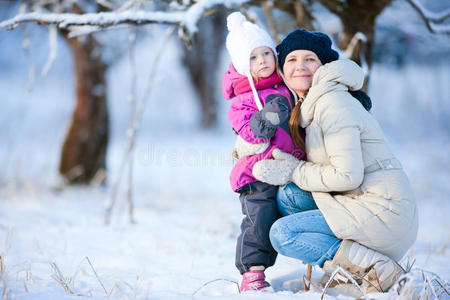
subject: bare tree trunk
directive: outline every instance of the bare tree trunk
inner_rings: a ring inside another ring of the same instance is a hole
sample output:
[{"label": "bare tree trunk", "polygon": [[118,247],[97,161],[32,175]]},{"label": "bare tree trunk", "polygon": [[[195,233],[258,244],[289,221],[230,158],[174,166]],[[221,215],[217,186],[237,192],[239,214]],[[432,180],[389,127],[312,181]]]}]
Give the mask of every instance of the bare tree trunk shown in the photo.
[{"label": "bare tree trunk", "polygon": [[303,28],[311,31],[314,30],[313,24],[314,18],[310,10],[304,3],[300,1],[297,1],[293,3],[294,8],[292,12],[295,12],[295,19],[297,28]]},{"label": "bare tree trunk", "polygon": [[355,22],[354,16],[342,16],[341,20],[343,24],[343,33],[339,41],[339,45],[342,49],[346,49],[353,37],[357,32],[361,32],[366,36],[367,40],[365,46],[367,51],[362,52],[361,45],[358,45],[358,48],[351,54],[353,55],[349,58],[361,65],[361,57],[367,62],[369,68],[372,64],[373,47],[375,35],[375,23],[373,19],[372,21],[366,20],[360,20]]},{"label": "bare tree trunk", "polygon": [[67,40],[72,50],[74,57],[74,63],[76,82],[76,93],[77,97],[75,110],[72,117],[71,125],[63,145],[59,169],[60,173],[71,183],[80,183],[85,184],[90,182],[98,172],[106,170],[106,155],[109,130],[109,124],[107,108],[105,74],[106,67],[101,58],[101,48],[98,42],[90,35],[78,38],[68,39],[66,34],[63,33]]},{"label": "bare tree trunk", "polygon": [[224,43],[226,31],[224,30],[225,26],[225,12],[221,11],[201,20],[199,24],[199,33],[195,36],[191,50],[185,47],[183,62],[188,68],[192,81],[197,92],[201,107],[202,115],[201,122],[201,126],[205,128],[214,127],[217,123],[217,105],[215,99],[217,85],[214,77],[217,72],[217,63],[220,57],[222,47]]},{"label": "bare tree trunk", "polygon": [[[376,1],[356,0],[351,0],[343,2],[337,1],[319,0],[320,3],[334,13],[341,19],[343,26],[343,33],[339,41],[339,47],[346,50],[356,33],[360,32],[364,34],[367,39],[363,48],[361,43],[359,43],[353,52],[350,58],[359,64],[361,64],[361,57],[365,60],[370,71],[372,63],[373,50],[375,38],[375,32],[376,18],[385,8],[391,4],[392,0],[380,0]],[[363,89],[367,89],[368,75],[367,77]]]}]

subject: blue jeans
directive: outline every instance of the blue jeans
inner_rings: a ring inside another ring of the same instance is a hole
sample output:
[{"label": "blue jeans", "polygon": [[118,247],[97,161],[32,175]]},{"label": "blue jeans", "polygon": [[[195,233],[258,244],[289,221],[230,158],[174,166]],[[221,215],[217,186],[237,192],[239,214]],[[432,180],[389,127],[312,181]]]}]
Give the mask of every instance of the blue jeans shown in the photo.
[{"label": "blue jeans", "polygon": [[272,245],[277,252],[283,255],[299,259],[308,264],[321,266],[322,268],[325,261],[333,258],[337,251],[342,241],[335,236],[327,224],[323,215],[317,207],[311,193],[303,190],[294,184],[288,184],[279,188],[277,195],[277,202],[279,210],[283,217],[275,222],[272,226],[270,232],[270,238]]}]

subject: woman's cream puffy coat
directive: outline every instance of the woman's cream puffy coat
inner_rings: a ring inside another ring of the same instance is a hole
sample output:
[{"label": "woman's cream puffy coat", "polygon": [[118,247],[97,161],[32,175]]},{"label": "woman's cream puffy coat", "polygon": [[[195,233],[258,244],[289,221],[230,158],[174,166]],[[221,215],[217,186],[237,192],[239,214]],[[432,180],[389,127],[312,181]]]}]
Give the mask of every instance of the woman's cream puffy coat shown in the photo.
[{"label": "woman's cream puffy coat", "polygon": [[417,233],[418,221],[416,203],[408,179],[399,162],[395,159],[377,122],[347,91],[360,89],[364,79],[363,71],[357,64],[349,60],[339,60],[327,64],[319,68],[314,75],[312,86],[301,107],[301,126],[306,129],[306,142],[308,161],[294,170],[293,181],[302,189],[312,191],[315,201],[335,235],[341,239],[350,239],[397,260],[401,258],[415,241]]}]

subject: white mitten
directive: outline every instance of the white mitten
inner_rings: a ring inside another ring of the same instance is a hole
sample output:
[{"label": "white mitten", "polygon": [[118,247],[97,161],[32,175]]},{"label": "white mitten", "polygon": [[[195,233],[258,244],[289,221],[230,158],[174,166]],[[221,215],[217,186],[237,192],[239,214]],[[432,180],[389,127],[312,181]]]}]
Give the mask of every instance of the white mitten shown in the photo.
[{"label": "white mitten", "polygon": [[238,134],[235,145],[233,149],[233,157],[238,159],[242,157],[257,154],[263,153],[269,146],[270,142],[269,141],[264,143],[253,144],[246,141],[241,137]]},{"label": "white mitten", "polygon": [[261,160],[254,165],[252,172],[254,177],[260,181],[274,185],[282,185],[286,184],[292,180],[292,175],[294,171],[299,165],[303,165],[304,161],[299,160],[292,155],[284,152],[278,149],[274,149],[272,153],[274,159]]}]

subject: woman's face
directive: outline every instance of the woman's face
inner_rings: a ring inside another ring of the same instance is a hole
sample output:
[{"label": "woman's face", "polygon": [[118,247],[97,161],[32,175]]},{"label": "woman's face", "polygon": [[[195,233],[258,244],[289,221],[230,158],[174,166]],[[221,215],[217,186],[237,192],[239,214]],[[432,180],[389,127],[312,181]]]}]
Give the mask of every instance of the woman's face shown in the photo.
[{"label": "woman's face", "polygon": [[313,75],[316,71],[322,64],[318,57],[314,52],[307,50],[294,50],[287,55],[285,61],[283,68],[283,72],[285,77],[286,83],[291,89],[295,91],[298,96],[301,97],[305,96],[312,84]]}]

